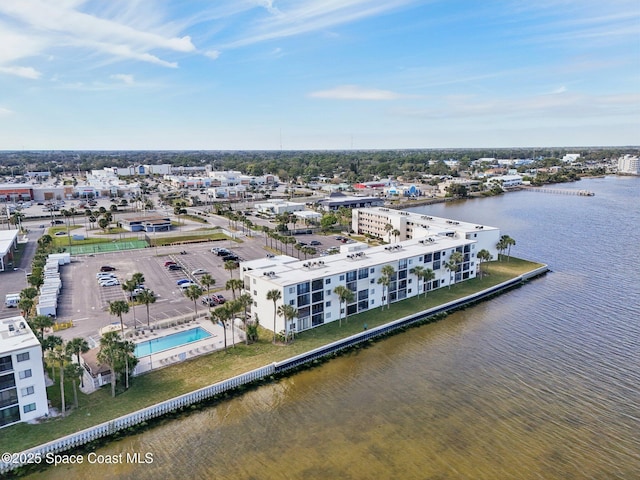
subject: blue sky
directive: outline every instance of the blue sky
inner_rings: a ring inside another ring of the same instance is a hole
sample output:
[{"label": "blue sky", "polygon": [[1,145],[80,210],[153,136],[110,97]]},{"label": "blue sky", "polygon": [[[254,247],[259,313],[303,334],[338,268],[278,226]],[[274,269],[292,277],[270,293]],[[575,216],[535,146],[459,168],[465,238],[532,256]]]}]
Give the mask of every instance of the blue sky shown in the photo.
[{"label": "blue sky", "polygon": [[474,147],[640,145],[640,5],[637,0],[505,0],[499,1],[425,0],[0,0],[0,149],[204,149],[219,150],[443,148]]}]

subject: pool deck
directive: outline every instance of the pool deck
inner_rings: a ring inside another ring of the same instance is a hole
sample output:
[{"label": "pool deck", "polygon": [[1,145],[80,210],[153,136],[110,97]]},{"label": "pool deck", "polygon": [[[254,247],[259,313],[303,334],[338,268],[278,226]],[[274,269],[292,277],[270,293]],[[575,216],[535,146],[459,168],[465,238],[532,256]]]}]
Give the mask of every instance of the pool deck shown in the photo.
[{"label": "pool deck", "polygon": [[[162,330],[156,330],[136,338],[137,343],[170,335],[179,332],[201,327],[212,335],[206,338],[139,358],[139,362],[134,371],[135,376],[156,369],[161,368],[218,350],[224,349],[224,339],[225,331],[222,326],[214,325],[211,321],[201,318],[191,322]],[[227,328],[227,346],[231,346],[234,339],[236,343],[244,342],[244,332],[235,326],[232,340],[232,333],[231,328]]]}]

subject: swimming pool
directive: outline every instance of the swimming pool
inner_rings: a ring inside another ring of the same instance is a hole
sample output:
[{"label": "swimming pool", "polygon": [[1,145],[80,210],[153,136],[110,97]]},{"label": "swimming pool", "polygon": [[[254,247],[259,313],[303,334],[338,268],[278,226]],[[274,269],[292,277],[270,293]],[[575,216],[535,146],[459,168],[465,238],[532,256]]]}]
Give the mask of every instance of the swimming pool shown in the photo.
[{"label": "swimming pool", "polygon": [[200,327],[195,327],[197,328],[190,329],[166,336],[142,342],[136,344],[134,352],[135,356],[139,358],[180,346],[188,344],[212,336],[209,332]]}]

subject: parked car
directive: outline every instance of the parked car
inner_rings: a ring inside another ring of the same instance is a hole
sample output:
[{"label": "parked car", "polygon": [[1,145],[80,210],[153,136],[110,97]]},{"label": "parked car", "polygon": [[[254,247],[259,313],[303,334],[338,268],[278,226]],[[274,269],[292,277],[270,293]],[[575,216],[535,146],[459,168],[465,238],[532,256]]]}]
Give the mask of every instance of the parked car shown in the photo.
[{"label": "parked car", "polygon": [[100,269],[101,272],[108,272],[115,271],[116,269],[115,267],[106,265],[104,267],[103,265]]},{"label": "parked car", "polygon": [[172,261],[167,261],[164,263],[164,267],[168,267],[172,265],[177,265],[176,262]]},{"label": "parked car", "polygon": [[221,248],[215,253],[219,256],[223,256],[228,255],[233,253],[229,250],[225,248]]},{"label": "parked car", "polygon": [[180,265],[174,264],[168,266],[168,270],[182,270],[182,267]]},{"label": "parked car", "polygon": [[202,297],[201,302],[203,304],[209,307],[212,307],[217,305],[224,304],[226,300],[225,299],[222,295],[218,294],[213,294],[209,296]]},{"label": "parked car", "polygon": [[63,225],[64,223],[64,221],[60,220],[53,220],[51,223],[51,225]]},{"label": "parked car", "polygon": [[207,270],[206,270],[202,268],[197,268],[199,269],[196,269],[191,272],[193,276],[194,275],[199,275],[208,273]]},{"label": "parked car", "polygon": [[216,305],[216,304],[212,298],[207,296],[203,297],[202,296],[201,302],[202,304],[207,306],[208,307],[212,307]]},{"label": "parked car", "polygon": [[184,290],[192,286],[198,286],[198,284],[190,281],[187,282],[183,283],[182,283],[178,286],[183,290]]},{"label": "parked car", "polygon": [[226,262],[227,261],[238,261],[239,259],[240,258],[236,255],[232,253],[229,254],[222,257],[222,260]]},{"label": "parked car", "polygon": [[59,231],[54,234],[54,236],[62,236],[67,235],[67,232],[63,231]]},{"label": "parked car", "polygon": [[107,287],[120,285],[119,281],[117,279],[113,278],[114,279],[107,279],[100,281],[99,285],[103,287]]},{"label": "parked car", "polygon": [[98,280],[112,278],[116,278],[116,275],[112,273],[105,272],[101,272],[95,275]]},{"label": "parked car", "polygon": [[224,304],[226,300],[224,296],[221,294],[212,294],[210,296],[216,304]]},{"label": "parked car", "polygon": [[311,246],[316,246],[321,245],[321,242],[317,240],[312,240],[310,243]]},{"label": "parked car", "polygon": [[176,281],[176,285],[181,285],[185,283],[190,283],[192,282],[188,279],[178,279],[180,280]]}]

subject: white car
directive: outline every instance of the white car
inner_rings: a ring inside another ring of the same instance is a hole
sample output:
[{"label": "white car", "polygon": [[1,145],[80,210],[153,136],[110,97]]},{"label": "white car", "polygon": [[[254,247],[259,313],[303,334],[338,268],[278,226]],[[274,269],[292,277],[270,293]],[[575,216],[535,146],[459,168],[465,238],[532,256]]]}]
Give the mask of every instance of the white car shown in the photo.
[{"label": "white car", "polygon": [[116,276],[112,273],[101,272],[96,275],[96,278],[99,280],[103,279],[116,278]]},{"label": "white car", "polygon": [[207,270],[206,270],[202,268],[197,268],[199,269],[196,269],[191,272],[193,276],[194,275],[197,275],[204,274],[208,273]]},{"label": "white car", "polygon": [[195,283],[191,282],[186,282],[179,285],[179,286],[183,291],[187,289],[188,287],[193,286],[199,286]]},{"label": "white car", "polygon": [[121,284],[119,282],[117,279],[113,278],[114,279],[108,279],[100,281],[99,285],[103,287],[117,286]]}]

